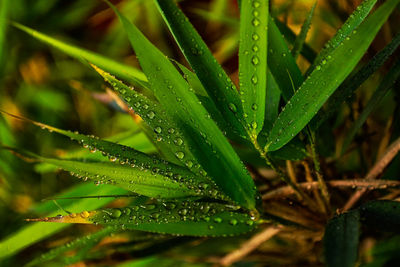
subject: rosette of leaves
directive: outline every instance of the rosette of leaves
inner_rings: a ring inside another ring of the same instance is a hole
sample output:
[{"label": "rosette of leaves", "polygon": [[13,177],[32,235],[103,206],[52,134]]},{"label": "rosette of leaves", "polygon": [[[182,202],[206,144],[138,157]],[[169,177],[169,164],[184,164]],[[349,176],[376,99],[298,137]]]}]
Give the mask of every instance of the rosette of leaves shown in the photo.
[{"label": "rosette of leaves", "polygon": [[[275,159],[296,160],[310,156],[305,149],[307,144],[314,146],[314,132],[325,118],[317,114],[332,95],[333,106],[341,103],[367,78],[351,74],[380,29],[400,0],[388,0],[370,14],[377,0],[365,0],[354,12],[342,27],[318,55],[305,75],[301,73],[294,57],[301,53],[312,14],[312,10],[291,52],[269,12],[269,1],[253,0],[239,0],[240,15],[239,32],[239,88],[234,84],[174,0],[154,0],[191,69],[168,58],[133,24],[111,4],[106,1],[120,19],[140,64],[141,71],[92,52],[67,44],[15,22],[13,26],[91,66],[119,95],[134,113],[143,120],[143,129],[158,149],[158,155],[149,155],[120,144],[60,129],[9,114],[70,138],[84,147],[109,159],[105,161],[99,157],[79,159],[48,158],[15,148],[5,147],[20,157],[57,166],[84,180],[90,179],[99,184],[112,184],[123,188],[135,194],[147,197],[143,203],[122,208],[89,210],[66,215],[36,219],[31,221],[95,224],[115,227],[119,230],[131,229],[166,234],[197,236],[230,236],[252,231],[264,223],[270,223],[270,217],[264,212],[255,184],[243,161],[245,157],[231,143],[238,143],[260,156],[294,191],[302,202],[312,208],[315,200],[282,173],[275,163]],[[323,178],[318,181],[326,213],[329,213],[329,193]],[[393,51],[393,48],[379,56],[381,61],[370,63],[375,71]],[[397,64],[390,77],[394,81],[398,76]],[[359,213],[348,216],[350,221],[359,221]],[[356,226],[350,235],[359,235]],[[354,262],[354,254],[349,261]]]}]

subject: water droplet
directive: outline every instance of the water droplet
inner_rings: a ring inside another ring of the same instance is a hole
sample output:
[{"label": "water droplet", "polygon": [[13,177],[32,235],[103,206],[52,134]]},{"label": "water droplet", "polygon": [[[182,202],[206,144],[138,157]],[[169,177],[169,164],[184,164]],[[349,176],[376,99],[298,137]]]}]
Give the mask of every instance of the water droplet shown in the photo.
[{"label": "water droplet", "polygon": [[255,17],[252,21],[253,26],[258,27],[260,25],[260,21],[257,19]]},{"label": "water droplet", "polygon": [[257,84],[258,80],[257,76],[255,75],[253,75],[251,79],[251,80],[253,84]]},{"label": "water droplet", "polygon": [[88,211],[84,211],[80,213],[81,217],[84,218],[88,218],[90,214],[89,213]]},{"label": "water droplet", "polygon": [[253,45],[252,48],[253,53],[254,52],[258,52],[259,48],[257,45]]},{"label": "water droplet", "polygon": [[114,209],[113,211],[112,209],[110,216],[113,218],[119,218],[121,216],[122,212],[118,209]]},{"label": "water droplet", "polygon": [[238,112],[237,111],[236,105],[232,103],[228,103],[230,104],[228,106],[230,110],[234,113]]},{"label": "water droplet", "polygon": [[253,1],[253,7],[256,8],[260,7],[260,3],[257,1]]},{"label": "water droplet", "polygon": [[252,128],[255,129],[257,128],[257,123],[258,122],[254,121],[252,123]]},{"label": "water droplet", "polygon": [[160,134],[161,134],[162,130],[162,128],[158,126],[158,128],[157,126],[154,130],[155,133]]},{"label": "water droplet", "polygon": [[192,168],[193,164],[193,162],[192,161],[188,161],[187,160],[186,165],[188,168]]},{"label": "water droplet", "polygon": [[183,152],[179,151],[175,153],[175,156],[179,159],[183,159],[185,155]]},{"label": "water droplet", "polygon": [[178,145],[179,146],[183,144],[183,140],[180,138],[176,138],[174,141],[175,145]]},{"label": "water droplet", "polygon": [[175,131],[175,129],[173,128],[169,128],[168,131],[168,133],[173,134]]},{"label": "water droplet", "polygon": [[255,33],[252,35],[252,39],[255,41],[259,40],[259,35]]},{"label": "water droplet", "polygon": [[155,113],[152,111],[151,111],[147,113],[147,117],[150,119],[153,119],[155,117]]},{"label": "water droplet", "polygon": [[252,109],[255,111],[258,109],[258,105],[255,103],[252,105]]},{"label": "water droplet", "polygon": [[208,227],[210,230],[214,229],[214,226],[213,225],[209,225]]},{"label": "water droplet", "polygon": [[214,218],[214,222],[219,223],[223,222],[222,221],[222,219],[218,217],[216,218]]},{"label": "water droplet", "polygon": [[321,70],[321,66],[319,64],[316,68],[316,70]]},{"label": "water droplet", "polygon": [[235,219],[232,219],[228,222],[232,225],[234,226],[239,222]]},{"label": "water droplet", "polygon": [[259,58],[257,56],[253,56],[252,58],[252,62],[255,66],[256,65],[259,63]]}]

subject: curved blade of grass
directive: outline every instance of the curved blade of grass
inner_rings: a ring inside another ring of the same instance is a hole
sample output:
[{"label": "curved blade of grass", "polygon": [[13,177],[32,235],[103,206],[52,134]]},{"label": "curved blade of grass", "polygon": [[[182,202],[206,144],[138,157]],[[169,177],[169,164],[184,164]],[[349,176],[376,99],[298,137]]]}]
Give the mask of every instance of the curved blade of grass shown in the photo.
[{"label": "curved blade of grass", "polygon": [[381,200],[378,201],[371,201],[364,204],[359,208],[362,220],[364,224],[373,229],[378,230],[384,232],[389,232],[400,233],[400,202],[397,201]]},{"label": "curved blade of grass", "polygon": [[126,65],[105,57],[94,52],[84,49],[78,47],[56,39],[30,28],[18,23],[14,22],[13,21],[12,25],[17,28],[25,32],[35,38],[51,46],[56,48],[70,56],[82,61],[83,63],[90,62],[104,69],[109,72],[119,76],[124,79],[140,86],[146,88],[148,87],[147,80],[146,76],[139,70],[131,66]]},{"label": "curved blade of grass", "polygon": [[[17,253],[23,249],[48,237],[70,226],[67,224],[50,224],[34,223],[26,226],[0,241],[0,260],[11,256]],[[57,196],[64,197],[86,194],[101,195],[122,194],[127,192],[124,189],[108,185],[104,185],[97,187],[92,184],[84,183],[86,184],[81,184],[70,189],[64,193]],[[114,200],[111,198],[100,198],[96,199],[84,199],[74,200],[73,202],[63,206],[66,210],[75,211],[77,208],[91,210],[99,208]],[[50,212],[49,216],[55,216],[59,213],[58,209]]]},{"label": "curved blade of grass", "polygon": [[[9,0],[2,0],[0,3],[0,64],[3,65],[3,63],[5,51],[4,52],[5,46],[5,39],[7,24],[7,18],[9,6]],[[1,73],[3,66],[0,69],[0,73]]]},{"label": "curved blade of grass", "polygon": [[166,173],[157,168],[161,165],[154,164],[155,168],[152,168],[153,161],[148,162],[141,168],[134,163],[131,165],[124,165],[108,162],[96,161],[88,162],[77,160],[66,160],[54,158],[43,157],[30,152],[20,150],[15,148],[3,147],[28,160],[34,160],[51,164],[70,172],[73,175],[85,180],[89,179],[94,180],[96,184],[114,184],[135,193],[150,197],[159,198],[176,198],[206,195],[207,193],[201,190],[200,186],[193,184],[193,180],[187,179],[186,174],[191,173],[183,169],[171,169]]},{"label": "curved blade of grass", "polygon": [[311,73],[316,67],[321,64],[324,59],[336,49],[339,45],[345,41],[347,37],[349,37],[356,28],[362,23],[369,13],[375,4],[376,4],[377,0],[364,0],[349,17],[339,30],[336,33],[325,45],[325,48],[319,53],[317,57],[313,63],[307,71],[307,73]]},{"label": "curved blade of grass", "polygon": [[181,163],[193,172],[202,176],[206,173],[200,165],[196,158],[193,154],[188,142],[186,141],[180,126],[172,120],[160,104],[137,92],[120,81],[113,76],[92,65],[97,72],[117,91],[128,104],[146,123],[152,130],[146,133],[153,138],[154,142],[163,153],[164,154],[168,155],[168,161],[172,157],[173,162]]},{"label": "curved blade of grass", "polygon": [[[155,47],[147,40],[141,32],[112,6],[123,24],[144,72],[148,77],[154,93],[158,100],[164,107],[171,120],[176,121],[178,125],[182,125],[185,137],[189,144],[192,148],[192,152],[206,171],[215,182],[221,190],[233,200],[244,207],[251,209],[255,209],[255,199],[256,193],[253,181],[242,163],[230,144],[205,109],[199,102],[193,91],[169,60]],[[186,154],[182,153],[178,156],[184,158]]]},{"label": "curved blade of grass", "polygon": [[[127,131],[113,136],[106,139],[111,142],[121,144],[135,149],[146,154],[155,154],[157,151],[146,135],[141,131]],[[108,158],[104,157],[101,153],[90,153],[89,149],[82,148],[79,148],[66,151],[59,158],[66,159],[71,159],[78,158],[88,160],[104,161],[108,161]],[[54,172],[58,169],[53,165],[45,163],[36,164],[34,168],[36,172],[41,173],[45,173]]]},{"label": "curved blade of grass", "polygon": [[156,233],[186,235],[191,236],[220,236],[235,235],[248,232],[254,229],[256,225],[256,221],[252,220],[251,216],[246,213],[238,211],[236,207],[227,206],[222,204],[205,202],[159,202],[152,204],[145,204],[117,209],[105,209],[93,211],[84,211],[79,214],[73,214],[66,216],[38,219],[31,219],[34,221],[93,224],[121,226],[124,229],[147,231]]},{"label": "curved blade of grass", "polygon": [[334,93],[328,100],[326,109],[322,112],[320,111],[310,124],[311,129],[317,129],[321,124],[335,113],[342,105],[346,100],[352,96],[354,92],[358,89],[360,85],[364,82],[376,71],[380,68],[383,64],[396,50],[400,44],[400,33],[398,33],[387,46],[386,46],[373,57],[369,62],[353,75],[344,81],[343,83]]},{"label": "curved blade of grass", "polygon": [[[285,37],[285,38],[290,44],[294,44],[294,43],[296,39],[296,35],[288,26],[277,19],[275,19],[275,23],[279,30]],[[308,62],[313,63],[317,55],[317,53],[306,43],[305,42],[300,52]]]},{"label": "curved blade of grass", "polygon": [[326,227],[324,238],[325,261],[328,267],[354,267],[357,260],[360,229],[360,214],[358,210],[354,210],[340,215],[330,220]]},{"label": "curved blade of grass", "polygon": [[368,117],[374,109],[393,87],[395,83],[400,77],[400,59],[389,71],[385,76],[379,86],[373,94],[362,112],[352,126],[348,132],[343,142],[341,153],[343,155],[346,151],[360,128],[364,124]]},{"label": "curved blade of grass", "polygon": [[268,31],[268,48],[268,63],[269,69],[273,75],[282,93],[282,95],[285,101],[288,101],[294,93],[297,88],[299,88],[303,81],[303,77],[281,33],[277,27],[273,19],[269,16]]},{"label": "curved blade of grass", "polygon": [[298,57],[303,48],[307,35],[309,29],[311,24],[311,22],[314,12],[317,2],[318,1],[315,1],[304,22],[301,28],[301,30],[299,34],[296,38],[294,42],[293,48],[291,52],[295,60]]},{"label": "curved blade of grass", "polygon": [[267,88],[265,104],[265,116],[264,127],[262,131],[262,133],[266,133],[267,134],[272,127],[273,123],[276,119],[278,117],[279,109],[279,105],[281,97],[281,92],[278,85],[275,80],[275,79],[269,70],[268,69],[267,76]]},{"label": "curved blade of grass", "polygon": [[59,246],[49,251],[34,259],[24,266],[26,267],[33,266],[39,266],[43,264],[48,261],[52,260],[71,250],[79,249],[80,253],[82,249],[86,252],[94,246],[102,239],[118,231],[113,227],[107,227],[92,234],[76,239],[61,246]]},{"label": "curved blade of grass", "polygon": [[[178,62],[171,60],[174,64],[178,66],[179,70],[183,75],[184,78],[188,83],[194,90],[198,99],[199,99],[202,104],[210,114],[213,120],[216,122],[220,129],[230,129],[229,123],[227,123],[213,101],[209,97],[207,92],[198,78],[194,73]],[[230,140],[243,140],[237,135],[231,131],[227,131],[226,134]]]},{"label": "curved blade of grass", "polygon": [[[130,147],[103,140],[93,136],[89,136],[73,132],[60,129],[41,123],[8,113],[0,110],[1,112],[18,119],[32,123],[44,129],[61,134],[77,142],[92,152],[100,151],[102,155],[108,157],[112,161],[117,161],[121,164],[127,165],[136,170],[132,175],[137,172],[150,173],[154,176],[157,174],[177,181],[183,184],[193,190],[198,191],[198,195],[212,195],[227,200],[227,197],[223,197],[221,193],[219,193],[215,184],[206,177],[195,175],[187,169],[156,157],[145,154]],[[46,162],[63,168],[64,167],[48,161],[43,161]],[[134,184],[134,181],[128,179],[126,182]],[[67,170],[75,172],[73,170],[67,169]]]},{"label": "curved blade of grass", "polygon": [[237,134],[245,138],[247,135],[243,127],[245,123],[243,120],[243,111],[239,96],[236,88],[228,76],[223,69],[218,63],[200,36],[184,14],[177,6],[173,0],[155,0],[167,24],[182,52],[207,91],[210,97],[218,108],[223,116]]},{"label": "curved blade of grass", "polygon": [[381,6],[358,27],[346,40],[322,61],[321,65],[317,66],[300,88],[288,102],[285,107],[279,115],[269,135],[269,140],[266,146],[266,151],[273,151],[278,149],[284,145],[302,130],[318,111],[333,92],[337,89],[340,84],[350,73],[359,61],[381,27],[396,6],[400,0],[388,0]]},{"label": "curved blade of grass", "polygon": [[267,78],[267,40],[269,8],[269,1],[244,0],[241,2],[240,15],[240,35],[239,58],[239,70],[240,92],[240,97],[242,101],[243,110],[247,129],[253,139],[256,139],[258,134],[262,129],[264,121]]}]

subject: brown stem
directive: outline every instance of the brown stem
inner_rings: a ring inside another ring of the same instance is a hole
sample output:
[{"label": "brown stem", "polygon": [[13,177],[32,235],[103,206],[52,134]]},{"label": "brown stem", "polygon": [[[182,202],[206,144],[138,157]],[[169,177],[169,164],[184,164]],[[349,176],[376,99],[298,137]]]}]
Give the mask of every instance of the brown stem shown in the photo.
[{"label": "brown stem", "polygon": [[[366,190],[371,189],[385,189],[389,187],[400,187],[400,181],[384,180],[373,180],[357,179],[352,180],[335,180],[327,181],[328,186],[332,187],[345,188],[351,187],[352,188],[361,188]],[[293,189],[289,186],[285,186],[276,189],[265,194],[262,197],[263,200],[268,200],[278,198],[286,197],[295,193]],[[305,182],[297,184],[302,188],[309,190],[313,189],[318,188],[319,185],[317,181],[311,182]]]},{"label": "brown stem", "polygon": [[261,232],[253,236],[251,239],[244,243],[242,245],[240,248],[228,254],[220,260],[219,264],[223,266],[229,266],[238,261],[256,249],[263,243],[270,239],[274,236],[281,231],[282,227],[280,226],[272,226],[267,228]]},{"label": "brown stem", "polygon": [[[366,180],[370,180],[375,179],[380,175],[393,159],[397,154],[400,150],[400,138],[398,138],[389,146],[384,154],[375,164],[365,177]],[[353,194],[349,199],[343,208],[344,212],[352,208],[357,201],[365,194],[367,190],[365,189],[361,189]]]}]

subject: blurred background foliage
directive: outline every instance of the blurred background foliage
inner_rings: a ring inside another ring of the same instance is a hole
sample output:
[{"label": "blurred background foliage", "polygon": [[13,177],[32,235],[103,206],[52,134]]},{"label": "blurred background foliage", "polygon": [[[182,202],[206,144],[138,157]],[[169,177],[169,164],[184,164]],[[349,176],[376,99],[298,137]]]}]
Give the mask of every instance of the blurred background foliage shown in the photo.
[{"label": "blurred background foliage", "polygon": [[[5,23],[0,23],[4,29],[0,29],[0,61],[0,109],[57,127],[117,140],[148,153],[156,152],[154,147],[138,126],[140,119],[131,116],[118,102],[118,98],[109,90],[89,67],[44,44]],[[125,33],[115,15],[102,1],[86,0],[63,1],[59,0],[0,0],[0,13],[4,13],[7,20],[13,20],[56,38],[136,67],[138,63],[131,49]],[[129,261],[120,266],[196,266],[195,262],[213,262],[239,245],[247,236],[224,239],[203,239],[181,238],[133,232],[102,238],[100,244],[94,243],[89,248],[90,253],[70,253],[66,259],[45,266],[57,266],[82,262],[80,266],[99,265],[104,266]],[[362,136],[357,136],[355,145],[344,156],[340,156],[341,144],[349,127],[365,105],[391,64],[390,60],[385,66],[361,86],[350,105],[345,105],[330,125],[336,129],[334,137],[322,127],[319,133],[319,148],[328,165],[338,159],[329,170],[355,178],[366,172],[400,130],[399,85],[389,93],[368,119]],[[53,168],[44,164],[34,165],[25,162],[0,149],[0,240],[12,235],[27,224],[23,219],[63,209],[76,200],[40,201],[72,188],[76,189],[74,196],[86,196],[92,189],[93,185],[84,185],[64,172],[54,172]],[[238,82],[238,10],[236,0],[182,0],[180,5],[220,62],[234,81]],[[15,120],[0,116],[0,142],[5,145],[24,148],[39,154],[76,157],[85,152],[65,138]],[[319,238],[298,233],[290,239],[284,238],[292,233],[288,232],[261,247],[244,261],[246,267],[261,261],[268,261],[277,265],[317,266],[321,264],[316,248],[308,246],[307,238]],[[125,14],[167,55],[184,64],[185,60],[177,48],[153,2],[146,0],[111,1]],[[308,55],[311,59],[332,36],[361,1],[337,0],[319,0],[307,40]],[[271,12],[281,23],[281,30],[291,46],[315,0],[271,0]],[[3,264],[19,266],[29,261],[32,257],[84,234],[92,233],[97,227],[73,225],[63,232],[19,252],[22,257],[8,258]],[[397,16],[385,25],[364,58],[365,62],[390,42],[400,22]],[[372,256],[382,257],[400,248],[399,240],[391,238],[389,243],[379,243],[375,250],[369,250],[376,241],[372,235],[363,246],[365,262],[371,261]],[[400,178],[400,161],[398,156],[385,173],[385,179]],[[297,59],[303,73],[311,63],[302,55]],[[126,205],[126,199],[118,199],[108,205],[117,206]],[[100,264],[96,259],[108,259]],[[143,259],[130,262],[139,256]]]}]

